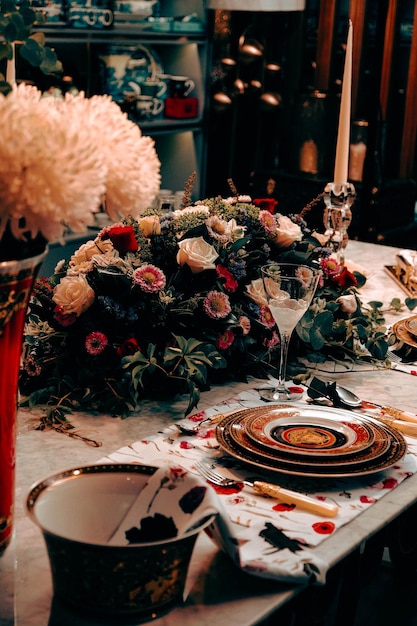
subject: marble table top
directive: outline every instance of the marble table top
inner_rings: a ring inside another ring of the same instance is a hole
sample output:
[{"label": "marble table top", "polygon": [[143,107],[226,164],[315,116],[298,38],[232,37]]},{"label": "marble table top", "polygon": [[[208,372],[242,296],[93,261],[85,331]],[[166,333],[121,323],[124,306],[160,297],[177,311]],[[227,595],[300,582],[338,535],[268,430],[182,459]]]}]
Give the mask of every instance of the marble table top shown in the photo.
[{"label": "marble table top", "polygon": [[[146,402],[138,414],[125,419],[76,414],[70,418],[78,433],[101,443],[99,448],[88,445],[81,439],[71,438],[57,432],[34,430],[40,416],[34,411],[20,410],[18,420],[15,529],[11,544],[0,561],[0,626],[40,626],[44,624],[66,626],[88,626],[92,623],[53,602],[51,578],[46,550],[40,531],[25,514],[25,500],[31,485],[47,475],[71,467],[93,463],[124,446],[163,429],[175,419],[183,418],[185,400],[171,404],[167,402]],[[302,585],[291,585],[257,578],[241,572],[203,533],[198,540],[191,564],[184,605],[174,609],[166,616],[153,621],[158,626],[189,626],[199,624],[248,626],[259,622],[302,590]],[[321,544],[320,553],[331,567],[417,500],[417,477],[415,474]],[[326,380],[337,380],[354,391],[361,397],[382,404],[389,404],[416,413],[415,377],[402,372],[365,367],[366,371],[326,372]],[[395,262],[396,248],[351,241],[346,256],[365,268],[370,279],[360,293],[365,302],[375,299],[388,303],[394,296],[404,299],[405,295],[384,270],[384,264]],[[203,394],[198,409],[208,408],[225,400],[233,393],[238,393],[254,386],[254,381],[230,386],[219,386]],[[404,312],[386,317],[389,324],[408,314]]]}]

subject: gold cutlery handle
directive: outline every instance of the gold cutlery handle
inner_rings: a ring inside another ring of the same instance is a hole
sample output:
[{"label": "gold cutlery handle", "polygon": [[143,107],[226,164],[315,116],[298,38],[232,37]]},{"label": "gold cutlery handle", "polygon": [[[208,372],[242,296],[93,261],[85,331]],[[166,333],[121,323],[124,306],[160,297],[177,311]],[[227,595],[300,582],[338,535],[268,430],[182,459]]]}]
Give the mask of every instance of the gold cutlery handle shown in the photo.
[{"label": "gold cutlery handle", "polygon": [[408,435],[413,437],[417,437],[417,424],[400,420],[398,420],[385,416],[383,416],[377,419],[399,431],[403,434]]},{"label": "gold cutlery handle", "polygon": [[261,481],[254,481],[252,484],[252,488],[258,493],[265,496],[279,500],[287,504],[293,504],[305,510],[319,515],[331,517],[337,515],[339,509],[337,505],[319,501],[319,500],[305,495],[301,493],[292,491],[270,483]]},{"label": "gold cutlery handle", "polygon": [[417,424],[417,416],[402,410],[387,406],[382,406],[381,411],[383,414],[395,419]]}]

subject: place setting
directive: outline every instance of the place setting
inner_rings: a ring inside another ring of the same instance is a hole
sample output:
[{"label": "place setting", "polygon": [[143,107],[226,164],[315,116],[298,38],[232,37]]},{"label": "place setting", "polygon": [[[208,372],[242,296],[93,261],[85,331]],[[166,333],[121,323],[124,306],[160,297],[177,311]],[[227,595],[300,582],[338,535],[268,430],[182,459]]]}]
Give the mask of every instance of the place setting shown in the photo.
[{"label": "place setting", "polygon": [[324,477],[331,478],[361,476],[388,469],[402,458],[406,452],[406,444],[402,435],[396,430],[370,417],[354,413],[347,410],[325,407],[297,407],[286,405],[273,405],[235,412],[216,425],[216,438],[219,444],[226,452],[246,465],[273,472],[311,478]]}]

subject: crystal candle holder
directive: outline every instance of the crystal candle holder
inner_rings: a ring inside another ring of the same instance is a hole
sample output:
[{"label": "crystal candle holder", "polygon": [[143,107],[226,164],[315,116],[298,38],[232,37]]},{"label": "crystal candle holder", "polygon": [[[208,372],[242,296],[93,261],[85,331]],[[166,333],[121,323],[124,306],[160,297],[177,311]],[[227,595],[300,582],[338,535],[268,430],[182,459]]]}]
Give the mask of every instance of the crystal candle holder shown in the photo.
[{"label": "crystal candle holder", "polygon": [[342,183],[328,182],[324,190],[324,200],[325,206],[323,218],[327,240],[327,245],[337,253],[338,262],[343,266],[345,262],[345,256],[344,252],[348,243],[348,229],[351,223],[352,217],[352,213],[351,209],[356,197],[355,186],[351,183]]}]

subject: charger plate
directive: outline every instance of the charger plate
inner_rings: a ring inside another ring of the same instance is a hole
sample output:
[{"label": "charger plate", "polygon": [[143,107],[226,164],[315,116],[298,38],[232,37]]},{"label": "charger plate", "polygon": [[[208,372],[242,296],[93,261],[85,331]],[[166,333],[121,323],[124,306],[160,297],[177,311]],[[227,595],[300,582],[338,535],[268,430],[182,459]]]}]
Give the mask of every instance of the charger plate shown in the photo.
[{"label": "charger plate", "polygon": [[345,411],[333,407],[323,418],[323,409],[316,407],[306,407],[300,408],[283,404],[266,408],[262,407],[250,410],[244,421],[245,433],[254,444],[269,450],[278,450],[287,455],[326,457],[331,455],[336,457],[353,455],[370,448],[375,441],[376,432],[371,424],[365,423],[350,413],[347,420]]},{"label": "charger plate", "polygon": [[404,325],[407,330],[414,338],[417,337],[417,315],[414,315],[404,320]]},{"label": "charger plate", "polygon": [[[253,416],[254,409],[247,409],[227,416],[216,426],[216,437],[219,444],[227,453],[244,463],[255,466],[260,469],[282,473],[307,477],[346,477],[366,475],[387,469],[399,461],[405,454],[407,450],[406,442],[400,433],[392,428],[369,417],[338,409],[338,413],[343,413],[347,424],[353,419],[362,421],[364,425],[371,427],[375,438],[373,443],[367,448],[347,458],[330,456],[326,457],[305,456],[301,454],[292,456],[287,455],[280,450],[261,448],[246,435],[245,422],[249,416]],[[328,424],[330,429],[335,429],[335,421],[334,409],[329,409]],[[322,420],[326,421],[327,408],[321,407]],[[268,411],[265,407],[259,407],[259,410]],[[305,426],[311,426],[306,419]]]},{"label": "charger plate", "polygon": [[412,347],[417,348],[417,339],[408,329],[406,325],[406,320],[401,320],[395,323],[394,323],[392,327],[392,331],[401,342]]}]

